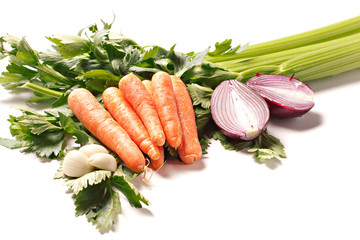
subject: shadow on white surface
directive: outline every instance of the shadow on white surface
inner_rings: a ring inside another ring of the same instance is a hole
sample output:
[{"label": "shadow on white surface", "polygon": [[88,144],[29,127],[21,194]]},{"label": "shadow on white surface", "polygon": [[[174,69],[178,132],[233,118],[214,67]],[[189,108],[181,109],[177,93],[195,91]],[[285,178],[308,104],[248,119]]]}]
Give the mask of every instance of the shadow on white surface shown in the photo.
[{"label": "shadow on white surface", "polygon": [[206,156],[203,156],[202,159],[192,164],[188,165],[176,159],[172,159],[168,160],[162,168],[157,171],[158,174],[165,178],[171,177],[178,173],[184,173],[184,171],[190,172],[193,171],[199,171],[204,169],[205,167]]},{"label": "shadow on white surface", "polygon": [[275,118],[276,117],[271,118],[270,123],[270,124],[274,126],[281,127],[289,129],[296,131],[304,131],[312,129],[317,127],[321,125],[323,121],[322,116],[318,113],[314,111],[311,111],[300,117],[291,119],[287,119]]},{"label": "shadow on white surface", "polygon": [[316,93],[321,91],[335,89],[341,86],[350,85],[348,84],[353,84],[360,81],[360,69],[356,69],[350,71],[339,74],[339,75],[327,77],[320,79],[307,82],[316,95]]}]

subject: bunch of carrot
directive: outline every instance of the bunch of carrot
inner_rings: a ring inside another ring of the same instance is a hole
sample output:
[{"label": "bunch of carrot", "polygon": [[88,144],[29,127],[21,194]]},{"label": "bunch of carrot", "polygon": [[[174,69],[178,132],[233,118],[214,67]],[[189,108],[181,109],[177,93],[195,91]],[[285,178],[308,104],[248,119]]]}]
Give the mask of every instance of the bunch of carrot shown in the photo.
[{"label": "bunch of carrot", "polygon": [[202,151],[198,137],[192,101],[190,95],[181,79],[163,72],[155,73],[151,80],[141,80],[134,74],[130,73],[121,79],[118,87],[109,87],[103,93],[102,98],[105,109],[89,91],[83,88],[79,88],[72,91],[68,98],[68,105],[80,122],[97,138],[106,146],[117,154],[130,169],[136,173],[145,170],[146,162],[144,154],[148,156],[154,169],[159,169],[164,163],[164,147],[165,143],[177,150],[180,158],[185,164],[190,164],[200,159],[202,155]]}]

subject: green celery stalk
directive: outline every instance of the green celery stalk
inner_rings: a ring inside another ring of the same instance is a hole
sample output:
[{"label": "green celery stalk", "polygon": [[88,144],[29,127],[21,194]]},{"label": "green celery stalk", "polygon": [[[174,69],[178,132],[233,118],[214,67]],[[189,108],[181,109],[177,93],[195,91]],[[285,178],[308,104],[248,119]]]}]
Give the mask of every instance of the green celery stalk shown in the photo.
[{"label": "green celery stalk", "polygon": [[295,74],[302,81],[307,81],[337,74],[354,69],[359,67],[360,45],[360,32],[354,34],[323,42],[286,50],[262,55],[254,57],[242,58],[224,61],[215,63],[217,65],[232,72],[239,73],[238,80],[245,81],[254,75],[258,72],[262,74],[271,73],[288,75]]},{"label": "green celery stalk", "polygon": [[328,41],[316,44],[301,47],[282,51],[249,58],[241,58],[234,60],[215,63],[219,66],[235,72],[241,72],[251,68],[260,67],[264,65],[275,65],[280,64],[284,62],[297,56],[317,50],[333,46],[339,44],[353,41],[354,39],[359,38],[359,34],[354,34],[348,36]]},{"label": "green celery stalk", "polygon": [[287,50],[310,45],[324,42],[355,34],[356,33],[360,33],[360,15],[352,18],[323,27],[301,33],[289,36],[282,38],[269,41],[262,43],[251,45],[243,51],[235,54],[220,56],[208,56],[207,60],[214,63],[222,62],[237,59],[259,56],[266,54]]},{"label": "green celery stalk", "polygon": [[30,82],[28,82],[21,86],[24,88],[27,88],[32,90],[43,94],[54,98],[60,98],[64,93],[57,91],[46,88]]},{"label": "green celery stalk", "polygon": [[318,78],[319,76],[323,77],[353,69],[360,65],[360,33],[347,37],[347,41],[338,43],[328,47],[323,48],[303,54],[299,55],[280,64],[278,71],[273,72],[287,75],[295,73],[298,78],[301,78],[302,81],[306,81]]}]

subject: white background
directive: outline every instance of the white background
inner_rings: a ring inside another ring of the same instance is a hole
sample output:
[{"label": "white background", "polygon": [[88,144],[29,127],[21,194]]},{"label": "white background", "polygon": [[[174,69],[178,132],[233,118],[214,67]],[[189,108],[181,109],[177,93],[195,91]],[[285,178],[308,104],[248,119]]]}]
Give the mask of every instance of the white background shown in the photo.
[{"label": "white background", "polygon": [[[247,152],[230,152],[223,149],[218,142],[212,142],[208,155],[194,165],[188,166],[173,162],[168,164],[153,177],[149,186],[138,182],[140,190],[151,202],[150,206],[139,210],[130,207],[122,197],[122,212],[113,230],[102,235],[83,217],[75,217],[73,199],[60,180],[52,180],[59,162],[43,160],[30,155],[0,147],[0,209],[0,239],[178,239],[244,239],[248,240],[269,239],[360,239],[360,159],[359,155],[360,81],[360,69],[339,75],[319,80],[309,83],[315,93],[315,106],[310,113],[301,118],[290,120],[272,119],[269,125],[269,132],[280,138],[285,145],[288,158],[267,165],[257,163]],[[116,19],[113,30],[132,38],[142,45],[156,44],[168,48],[176,43],[178,51],[200,51],[217,42],[229,38],[233,39],[234,44],[262,42],[312,29],[356,16],[360,13],[360,4],[355,1],[255,1],[157,1],[74,1],[10,1],[1,2],[0,23],[0,36],[7,33],[20,37],[24,36],[35,49],[46,50],[51,44],[43,37],[55,34],[76,34],[81,28],[94,23],[100,23],[100,19],[111,22],[115,13]],[[7,119],[9,114],[18,114],[11,106],[24,104],[25,95],[13,95],[0,87],[0,125],[1,137],[10,137]],[[0,63],[0,70],[4,72],[7,61],[3,59]]]}]

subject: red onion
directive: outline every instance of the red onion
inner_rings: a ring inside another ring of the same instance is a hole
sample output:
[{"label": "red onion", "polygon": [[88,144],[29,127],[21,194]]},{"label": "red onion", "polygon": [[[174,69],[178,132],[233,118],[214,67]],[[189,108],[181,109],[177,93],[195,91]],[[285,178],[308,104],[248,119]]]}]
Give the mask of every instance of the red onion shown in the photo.
[{"label": "red onion", "polygon": [[261,96],[254,92],[251,88],[236,80],[228,80],[223,82],[215,88],[211,98],[211,112],[213,120],[222,132],[229,137],[236,139],[249,140],[256,138],[265,128],[269,120],[270,114],[268,106],[265,100]]},{"label": "red onion", "polygon": [[257,74],[246,82],[247,86],[251,87],[254,91],[261,95],[269,104],[270,110],[271,115],[284,118],[288,118],[297,117],[301,116],[310,110],[314,105],[314,94],[310,87],[306,84],[302,82],[295,78],[283,75],[275,74],[265,74],[261,75]]}]

